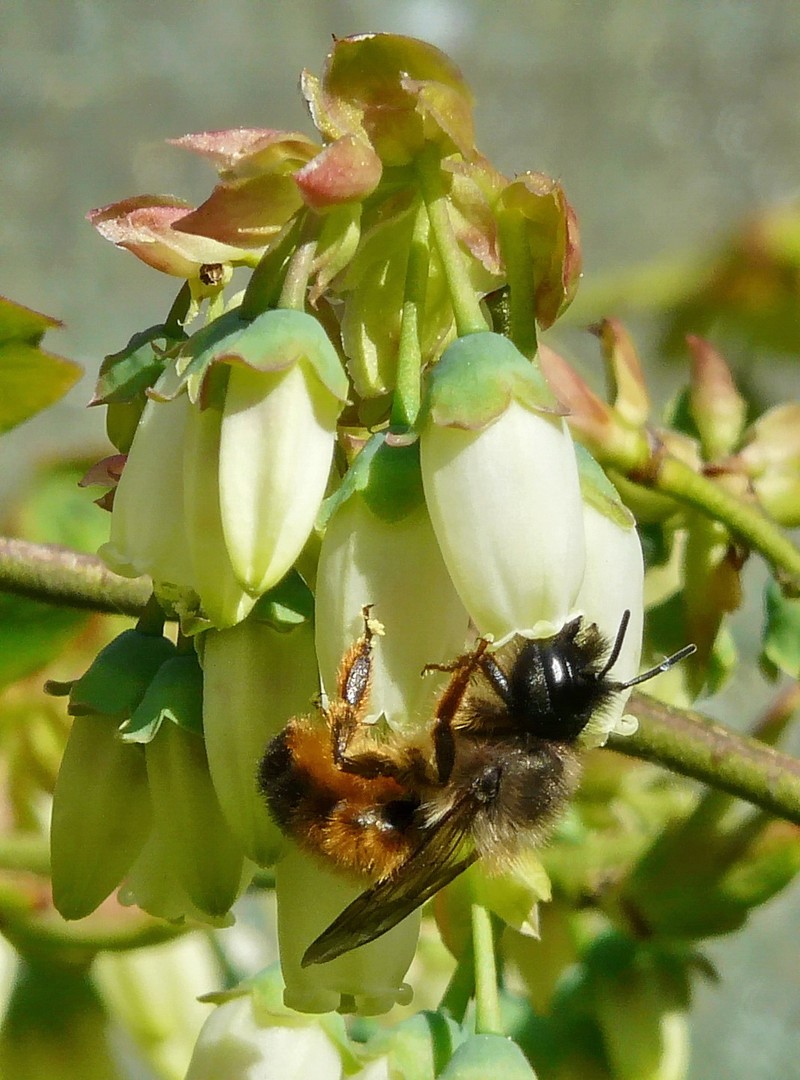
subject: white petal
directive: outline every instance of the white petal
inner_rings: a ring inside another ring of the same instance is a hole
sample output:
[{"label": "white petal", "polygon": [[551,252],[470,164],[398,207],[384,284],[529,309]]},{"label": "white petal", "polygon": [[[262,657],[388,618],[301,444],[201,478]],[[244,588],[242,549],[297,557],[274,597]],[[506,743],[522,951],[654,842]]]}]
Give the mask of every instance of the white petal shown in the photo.
[{"label": "white petal", "polygon": [[342,994],[355,996],[361,1012],[376,1014],[387,1011],[397,1002],[408,1003],[411,996],[409,988],[402,981],[414,956],[419,932],[420,910],[414,912],[382,937],[324,964],[301,968],[300,961],[307,947],[367,885],[359,887],[338,874],[328,871],[291,843],[286,854],[276,866],[276,891],[278,902],[278,929],[282,971],[286,986],[284,998],[286,1006],[305,1012],[323,1012],[338,1008]]},{"label": "white petal", "polygon": [[200,598],[204,611],[216,627],[230,627],[244,619],[255,604],[255,598],[247,593],[234,575],[224,538],[221,521],[218,470],[221,418],[219,411],[212,408],[201,410],[193,405],[186,425],[184,453],[185,510],[189,556],[191,560],[193,586]]},{"label": "white petal", "polygon": [[[640,541],[635,528],[623,528],[587,503],[584,508],[584,517],[587,547],[585,576],[576,603],[576,609],[587,621],[595,623],[610,643],[615,640],[624,611],[630,611],[630,619],[621,651],[611,674],[616,681],[625,682],[638,674],[642,646],[644,565]],[[622,716],[630,691],[625,691],[616,695],[610,708],[601,716],[593,719],[586,732],[590,741],[603,741],[609,732],[616,729],[630,731],[630,724],[626,728]]]},{"label": "white petal", "polygon": [[312,626],[305,624],[288,633],[280,633],[265,624],[251,620],[233,628],[205,635],[203,657],[203,708],[205,741],[209,768],[222,811],[247,856],[262,866],[273,863],[283,845],[283,835],[272,821],[256,782],[259,762],[270,739],[282,729],[291,717],[311,711],[313,695],[318,691],[318,677]]},{"label": "white petal", "polygon": [[429,425],[421,437],[421,462],[427,504],[446,565],[464,603],[480,631],[499,638],[515,631],[529,631],[541,623],[550,628],[560,628],[572,607],[584,573],[584,544],[581,497],[573,447],[564,422],[529,410],[513,401],[499,419],[479,432]]},{"label": "white petal", "polygon": [[115,494],[109,543],[100,553],[117,572],[133,575],[148,574],[158,581],[186,586],[191,585],[191,570],[186,550],[182,466],[185,431],[191,405],[185,394],[171,402],[147,401]]},{"label": "white petal", "polygon": [[223,528],[234,571],[244,587],[258,596],[278,582],[295,561],[310,533],[326,487],[332,457],[336,422],[342,404],[311,374],[307,375],[301,362],[282,372],[259,372],[243,366],[232,366],[223,415],[220,449],[220,496]]},{"label": "white petal", "polygon": [[341,1080],[342,1064],[338,1050],[330,1036],[320,1026],[274,1023],[269,1026],[259,1023],[254,1013],[252,996],[248,994],[232,999],[217,1007],[207,1020],[199,1036],[185,1080],[311,1080]]},{"label": "white petal", "polygon": [[373,683],[369,715],[376,718],[382,711],[392,725],[399,729],[430,718],[432,703],[444,680],[433,675],[421,677],[425,664],[450,661],[464,649],[469,618],[450,580],[424,506],[398,522],[388,523],[374,516],[359,495],[354,495],[339,508],[329,523],[322,543],[317,579],[316,604],[317,650],[324,689],[330,694],[335,687],[337,667],[343,654],[363,632],[362,606],[374,604],[372,615],[384,626],[386,634],[373,638]]}]

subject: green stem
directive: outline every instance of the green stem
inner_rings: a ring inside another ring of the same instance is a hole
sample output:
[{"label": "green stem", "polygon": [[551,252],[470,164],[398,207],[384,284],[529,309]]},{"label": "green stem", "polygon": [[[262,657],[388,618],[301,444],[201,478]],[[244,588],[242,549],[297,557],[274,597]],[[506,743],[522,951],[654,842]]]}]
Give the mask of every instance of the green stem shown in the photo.
[{"label": "green stem", "polygon": [[[612,736],[608,746],[629,756],[655,762],[745,800],[800,825],[800,762],[756,740],[731,732],[696,713],[668,707],[642,694],[634,695],[630,711],[640,718],[639,730],[632,736]],[[98,558],[56,547],[0,537],[0,590],[63,607],[73,607],[92,611],[140,616],[152,594],[149,578],[127,579],[113,574]]]},{"label": "green stem", "polygon": [[457,1023],[462,1024],[469,1003],[475,992],[475,972],[474,951],[471,938],[459,959],[440,1003],[440,1010],[446,1011]]},{"label": "green stem", "polygon": [[473,903],[471,907],[475,981],[475,1026],[476,1034],[503,1034],[499,1003],[494,934],[491,913],[482,905]]},{"label": "green stem", "polygon": [[421,402],[421,381],[420,377],[422,362],[420,331],[424,311],[428,280],[429,262],[429,236],[430,222],[425,204],[420,204],[415,219],[406,272],[404,300],[402,310],[396,381],[391,414],[392,427],[410,428],[415,423]]},{"label": "green stem", "polygon": [[276,307],[305,311],[308,283],[317,249],[318,235],[318,221],[310,216],[305,221],[298,244],[289,259],[285,276]]},{"label": "green stem", "polygon": [[611,749],[630,756],[660,764],[680,774],[702,781],[715,788],[745,800],[775,815],[800,825],[800,761],[751,738],[740,736],[698,714],[670,707],[642,694],[634,694],[629,711],[639,719],[639,729],[631,736],[611,736],[608,745]]},{"label": "green stem", "polygon": [[260,314],[276,306],[286,273],[286,267],[291,255],[295,248],[304,223],[304,214],[298,214],[265,253],[250,278],[241,303],[240,312],[242,318],[249,321],[255,318]]},{"label": "green stem", "polygon": [[756,507],[742,501],[713,480],[697,473],[689,466],[667,454],[659,462],[650,486],[702,511],[705,515],[726,525],[730,532],[762,555],[779,576],[790,578],[796,589],[800,592],[800,551],[773,521],[768,518]]},{"label": "green stem", "polygon": [[0,590],[63,607],[79,608],[103,613],[141,616],[152,594],[152,585],[148,577],[129,579],[113,574],[98,557],[79,553],[54,545],[35,544],[24,540],[0,537]]},{"label": "green stem", "polygon": [[519,225],[519,216],[501,212],[497,218],[500,242],[508,288],[508,336],[522,353],[530,359],[535,356],[538,345],[534,298],[535,279],[531,249],[524,231]]},{"label": "green stem", "polygon": [[429,151],[418,160],[418,173],[436,248],[441,259],[455,316],[457,332],[459,336],[487,330],[487,324],[468,274],[465,259],[455,235],[450,215],[449,202],[442,176],[440,159],[437,153]]}]

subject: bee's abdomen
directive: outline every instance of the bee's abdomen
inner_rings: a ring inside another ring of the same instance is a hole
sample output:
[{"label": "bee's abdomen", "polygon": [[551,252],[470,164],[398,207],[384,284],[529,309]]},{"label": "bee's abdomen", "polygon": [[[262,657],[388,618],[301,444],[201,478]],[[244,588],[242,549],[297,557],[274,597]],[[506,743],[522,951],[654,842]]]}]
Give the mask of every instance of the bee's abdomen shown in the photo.
[{"label": "bee's abdomen", "polygon": [[331,860],[345,871],[372,878],[388,876],[408,857],[418,840],[416,813],[420,801],[389,777],[364,778],[341,770],[333,763],[328,743],[329,733],[304,720],[294,720],[270,742],[259,768],[259,785],[278,826],[305,850]]}]

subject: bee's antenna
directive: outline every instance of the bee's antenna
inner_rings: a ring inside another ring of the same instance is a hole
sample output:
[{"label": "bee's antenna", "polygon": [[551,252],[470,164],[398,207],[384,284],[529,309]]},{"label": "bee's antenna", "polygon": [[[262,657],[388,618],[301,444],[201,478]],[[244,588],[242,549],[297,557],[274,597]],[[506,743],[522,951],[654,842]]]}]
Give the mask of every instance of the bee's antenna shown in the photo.
[{"label": "bee's antenna", "polygon": [[696,645],[689,644],[670,656],[666,658],[658,665],[630,680],[623,683],[617,684],[615,688],[619,690],[627,689],[649,680],[657,675],[666,671],[685,658],[696,652]]},{"label": "bee's antenna", "polygon": [[624,610],[618,631],[612,648],[609,656],[603,668],[596,676],[597,680],[602,680],[609,672],[619,657],[630,620],[631,614],[630,610]]},{"label": "bee's antenna", "polygon": [[[696,645],[689,644],[665,659],[658,665],[628,681],[614,684],[615,690],[624,690],[644,682],[666,671],[679,662],[696,651]],[[604,679],[616,662],[620,654],[631,616],[630,610],[624,610],[620,624],[611,652],[603,668],[595,677],[599,680]]]}]

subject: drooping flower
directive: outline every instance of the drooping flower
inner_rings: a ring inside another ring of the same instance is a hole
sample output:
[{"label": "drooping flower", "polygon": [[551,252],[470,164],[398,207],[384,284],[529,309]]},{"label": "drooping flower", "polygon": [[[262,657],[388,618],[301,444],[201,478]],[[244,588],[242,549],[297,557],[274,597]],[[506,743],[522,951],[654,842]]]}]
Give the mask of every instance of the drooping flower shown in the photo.
[{"label": "drooping flower", "polygon": [[379,434],[362,450],[328,520],[321,548],[317,579],[316,610],[317,645],[323,688],[332,693],[341,657],[363,631],[363,606],[371,605],[371,614],[386,630],[373,638],[373,680],[369,716],[376,718],[382,714],[396,731],[410,732],[429,721],[434,694],[441,686],[441,678],[420,676],[425,664],[446,662],[463,649],[468,629],[468,616],[448,575],[425,507],[419,471],[418,446],[392,446]]},{"label": "drooping flower", "polygon": [[422,470],[426,501],[444,560],[457,590],[480,632],[500,638],[514,632],[552,633],[563,625],[572,609],[584,574],[585,550],[582,506],[574,449],[566,427],[537,369],[503,336],[479,332],[460,339],[451,345],[431,374],[420,441]]},{"label": "drooping flower", "polygon": [[[150,392],[115,495],[110,541],[101,552],[115,571],[132,576],[148,573],[157,585],[166,584],[195,593],[206,617],[217,627],[233,626],[247,615],[256,599],[284,577],[307,541],[328,480],[337,418],[347,393],[347,381],[333,346],[316,320],[302,312],[275,309],[247,323],[231,311],[188,340],[184,354],[164,372]],[[192,611],[192,600],[184,598],[181,609]]]},{"label": "drooping flower", "polygon": [[233,628],[206,633],[203,643],[203,693],[204,735],[210,773],[223,815],[248,857],[261,866],[273,864],[283,845],[283,836],[271,819],[256,783],[258,764],[270,739],[294,716],[308,712],[318,685],[313,629],[308,621],[283,633],[253,617]]}]

